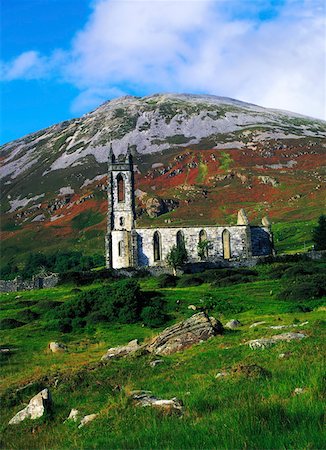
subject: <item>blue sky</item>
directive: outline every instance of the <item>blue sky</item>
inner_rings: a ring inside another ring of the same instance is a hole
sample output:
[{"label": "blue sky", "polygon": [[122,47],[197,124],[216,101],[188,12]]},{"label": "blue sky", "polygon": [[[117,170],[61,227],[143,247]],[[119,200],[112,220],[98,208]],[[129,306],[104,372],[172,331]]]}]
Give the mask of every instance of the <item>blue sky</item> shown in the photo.
[{"label": "blue sky", "polygon": [[177,92],[206,93],[231,97],[265,106],[290,110],[315,117],[325,118],[325,5],[324,0],[77,0],[1,0],[1,9],[1,144],[63,120],[78,116],[93,109],[105,100],[126,94],[145,95],[157,92]]}]

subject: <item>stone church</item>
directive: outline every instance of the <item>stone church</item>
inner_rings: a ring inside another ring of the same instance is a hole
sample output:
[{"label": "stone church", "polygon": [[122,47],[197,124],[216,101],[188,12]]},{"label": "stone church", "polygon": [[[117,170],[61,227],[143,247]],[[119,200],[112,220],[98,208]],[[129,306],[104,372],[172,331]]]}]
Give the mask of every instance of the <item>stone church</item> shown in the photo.
[{"label": "stone church", "polygon": [[[250,258],[254,256],[266,256],[273,253],[273,242],[271,229],[267,218],[262,219],[262,226],[251,226],[243,210],[239,210],[237,225],[231,226],[197,226],[145,228],[137,227],[135,219],[135,194],[133,158],[129,147],[125,159],[116,159],[111,146],[109,154],[108,169],[108,222],[106,238],[106,267],[116,269],[133,267],[166,266],[166,258],[172,246],[183,242],[187,251],[189,264],[206,261],[211,263],[218,262],[223,259],[234,260]],[[200,242],[205,242],[204,251],[199,252]]]}]

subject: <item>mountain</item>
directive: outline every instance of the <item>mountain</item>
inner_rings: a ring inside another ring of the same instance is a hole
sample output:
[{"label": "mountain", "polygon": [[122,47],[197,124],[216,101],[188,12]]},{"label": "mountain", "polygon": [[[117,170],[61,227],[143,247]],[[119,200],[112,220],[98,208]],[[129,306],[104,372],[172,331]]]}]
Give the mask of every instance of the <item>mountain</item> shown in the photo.
[{"label": "mountain", "polygon": [[135,154],[138,222],[150,225],[169,223],[231,223],[235,220],[237,208],[244,207],[254,221],[266,213],[275,221],[307,220],[316,218],[323,207],[323,176],[325,172],[326,122],[285,111],[270,109],[228,98],[204,95],[158,94],[141,98],[129,96],[109,101],[82,117],[63,122],[4,145],[0,149],[2,189],[1,195],[2,237],[8,256],[26,251],[53,247],[101,249],[105,224],[106,200],[106,160],[110,141],[116,154],[125,152],[129,142]]}]

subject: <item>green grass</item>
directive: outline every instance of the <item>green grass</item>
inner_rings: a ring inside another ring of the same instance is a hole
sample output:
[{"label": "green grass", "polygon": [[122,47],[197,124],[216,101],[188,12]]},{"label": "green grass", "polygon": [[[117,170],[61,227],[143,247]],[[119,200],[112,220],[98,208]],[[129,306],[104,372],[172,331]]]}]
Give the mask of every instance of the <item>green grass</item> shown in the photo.
[{"label": "green grass", "polygon": [[[253,282],[218,288],[208,284],[187,288],[158,289],[156,279],[151,277],[140,281],[143,291],[158,291],[166,298],[171,319],[167,325],[193,315],[188,306],[211,296],[223,307],[217,307],[212,314],[224,323],[235,317],[243,323],[243,327],[194,346],[186,351],[162,358],[164,363],[153,368],[149,365],[152,355],[115,360],[103,365],[97,364],[108,347],[126,343],[132,339],[147,340],[160,331],[144,327],[140,323],[131,325],[103,324],[68,334],[61,334],[48,328],[49,312],[42,309],[42,301],[67,301],[75,295],[69,285],[45,290],[0,295],[1,309],[0,318],[15,317],[30,304],[30,309],[40,313],[40,319],[13,330],[0,330],[1,344],[18,349],[2,363],[2,448],[42,448],[60,449],[67,448],[166,448],[251,448],[255,449],[290,448],[303,449],[324,447],[322,424],[324,386],[323,381],[324,370],[322,357],[325,339],[325,311],[320,308],[320,301],[310,300],[313,311],[306,313],[290,313],[290,302],[280,299],[278,293],[289,281],[269,278],[274,266],[257,266],[259,274]],[[50,386],[55,407],[51,417],[22,423],[16,426],[7,426],[8,420],[30,400],[43,386]],[[183,416],[165,415],[152,409],[134,407],[127,394],[134,389],[148,389],[161,398],[179,397],[184,403]],[[242,343],[252,339],[302,329],[309,337],[299,342],[282,342],[267,350],[254,351]],[[271,372],[271,378],[249,378],[239,375],[215,379],[217,373],[241,364],[259,364]],[[99,417],[92,423],[79,430],[76,424],[63,423],[72,408],[77,408],[84,414],[99,413]],[[52,354],[47,351],[47,344],[53,340],[58,340],[68,345],[68,353]],[[274,330],[267,328],[272,325],[288,325],[298,322],[309,321],[301,328]],[[307,391],[299,396],[293,396],[295,387],[304,387]],[[37,383],[16,394],[16,389],[32,381]],[[256,328],[250,328],[251,323],[264,320],[266,324]],[[291,351],[290,359],[279,359],[278,354]],[[315,263],[316,269],[325,269],[325,262]],[[87,291],[97,285],[80,288]]]},{"label": "green grass", "polygon": [[233,160],[229,153],[225,152],[221,152],[220,165],[220,169],[221,169],[225,171],[229,170],[230,166],[233,162]]},{"label": "green grass", "polygon": [[72,219],[72,228],[76,230],[81,230],[97,224],[101,222],[104,218],[102,214],[97,211],[89,210],[87,210],[82,212],[76,216]]},{"label": "green grass", "polygon": [[317,226],[317,220],[312,220],[310,221],[282,222],[275,223],[272,228],[274,236],[274,243],[277,253],[289,253],[304,252],[313,249],[312,233],[313,229]]}]

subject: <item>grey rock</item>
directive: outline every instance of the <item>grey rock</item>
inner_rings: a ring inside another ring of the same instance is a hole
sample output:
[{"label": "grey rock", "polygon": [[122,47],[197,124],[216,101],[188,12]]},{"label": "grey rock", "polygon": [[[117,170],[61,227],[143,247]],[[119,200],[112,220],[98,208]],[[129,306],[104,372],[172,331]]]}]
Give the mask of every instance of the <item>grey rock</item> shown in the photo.
[{"label": "grey rock", "polygon": [[254,328],[258,326],[266,323],[266,321],[258,321],[260,322],[256,322],[249,326],[251,327],[248,328]]},{"label": "grey rock", "polygon": [[147,350],[150,352],[161,355],[168,355],[188,348],[195,344],[206,340],[216,335],[223,333],[223,327],[221,323],[213,317],[209,317],[202,312],[195,314],[187,320],[180,322],[166,329],[154,339],[152,343],[147,346]]},{"label": "grey rock", "polygon": [[50,342],[48,346],[48,347],[52,353],[61,353],[66,351],[67,349],[67,348],[64,344],[56,342]]},{"label": "grey rock", "polygon": [[298,333],[288,332],[289,333],[285,333],[278,335],[276,335],[270,338],[264,338],[252,340],[247,342],[246,344],[252,349],[263,349],[268,348],[274,345],[278,342],[280,341],[284,341],[288,342],[292,340],[300,340],[306,337],[306,335],[302,333]]},{"label": "grey rock", "polygon": [[123,346],[114,347],[109,349],[106,354],[102,356],[101,360],[104,361],[109,360],[113,358],[120,358],[134,353],[144,347],[139,344],[137,339],[130,341],[127,345]]},{"label": "grey rock", "polygon": [[194,310],[193,311],[197,310],[197,307],[194,305],[192,304],[188,306],[189,311],[190,310]]},{"label": "grey rock", "polygon": [[235,319],[234,319],[230,320],[230,321],[226,323],[225,327],[231,329],[235,329],[242,326],[242,323],[239,321]]},{"label": "grey rock", "polygon": [[91,415],[87,415],[82,418],[80,423],[78,427],[79,428],[81,428],[95,419],[99,415],[97,414],[89,414]]},{"label": "grey rock", "polygon": [[71,420],[75,422],[77,422],[79,414],[79,410],[72,408],[74,409],[71,409],[70,413],[66,420],[65,421],[65,422],[69,420]]},{"label": "grey rock", "polygon": [[294,389],[293,394],[294,396],[303,394],[307,391],[306,390],[305,388],[298,387]]},{"label": "grey rock", "polygon": [[148,364],[152,367],[155,367],[160,364],[164,363],[164,360],[160,359],[158,359],[153,361],[152,361]]},{"label": "grey rock", "polygon": [[17,413],[9,422],[9,425],[17,424],[21,422],[26,419],[34,420],[43,416],[43,414],[47,412],[51,409],[52,403],[50,393],[48,389],[44,389],[33,397],[25,408]]},{"label": "grey rock", "polygon": [[140,391],[136,393],[133,393],[132,397],[135,402],[136,406],[147,407],[152,407],[157,408],[169,413],[173,412],[182,413],[183,405],[182,401],[176,398],[168,399],[161,399],[156,397],[152,395],[151,391]]}]

